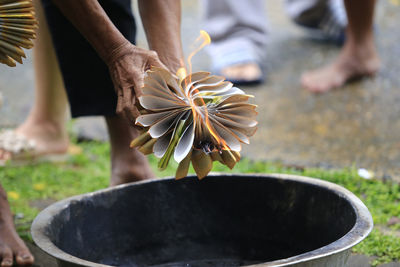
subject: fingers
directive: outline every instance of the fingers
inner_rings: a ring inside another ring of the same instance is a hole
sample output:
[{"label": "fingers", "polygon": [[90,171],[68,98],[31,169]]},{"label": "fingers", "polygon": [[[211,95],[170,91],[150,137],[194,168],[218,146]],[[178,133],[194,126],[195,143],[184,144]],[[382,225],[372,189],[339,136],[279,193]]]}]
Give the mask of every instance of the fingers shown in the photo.
[{"label": "fingers", "polygon": [[0,266],[3,267],[11,267],[13,264],[13,256],[12,251],[8,246],[2,245],[0,247],[0,255],[1,261]]},{"label": "fingers", "polygon": [[123,105],[124,101],[123,98],[123,94],[118,92],[117,103],[116,113],[118,114],[122,114],[123,112]]},{"label": "fingers", "polygon": [[140,114],[136,106],[135,107],[136,99],[136,98],[133,92],[133,88],[129,87],[127,88],[123,88],[119,90],[118,95],[117,107],[116,112],[117,114],[125,116],[132,124],[135,124],[136,119]]},{"label": "fingers", "polygon": [[168,69],[160,60],[156,52],[142,49],[132,46],[132,53],[128,53],[117,61],[113,62],[109,67],[111,76],[118,95],[117,107],[116,111],[118,114],[122,114],[126,117],[133,123],[135,123],[136,117],[140,115],[135,103],[142,94],[142,88],[144,84],[144,80],[145,72],[152,66]]},{"label": "fingers", "polygon": [[122,101],[123,111],[124,115],[128,118],[128,120],[134,124],[137,117],[138,115],[139,117],[139,113],[136,107],[135,106],[136,98],[133,92],[133,88],[124,88],[123,91],[123,97],[121,101]]},{"label": "fingers", "polygon": [[134,92],[135,90],[135,95],[136,97],[140,97],[143,93],[142,92],[142,88],[144,85],[144,73],[140,75],[136,75],[133,81],[134,85],[133,86]]}]

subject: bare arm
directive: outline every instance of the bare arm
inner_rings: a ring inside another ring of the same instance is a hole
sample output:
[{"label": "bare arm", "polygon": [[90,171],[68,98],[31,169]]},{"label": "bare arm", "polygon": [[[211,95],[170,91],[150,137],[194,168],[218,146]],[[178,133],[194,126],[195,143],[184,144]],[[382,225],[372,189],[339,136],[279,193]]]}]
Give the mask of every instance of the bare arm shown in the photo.
[{"label": "bare arm", "polygon": [[[165,67],[159,59],[156,52],[139,48],[133,45],[127,40],[123,36],[111,21],[97,0],[82,0],[76,1],[54,0],[53,1],[61,11],[92,45],[99,55],[108,65],[118,96],[117,112],[126,114],[129,119],[133,121],[138,114],[134,105],[136,101],[136,96],[142,94],[140,89],[143,85],[143,79],[146,70],[153,66]],[[143,0],[141,4],[141,15],[144,22],[146,33],[150,44],[150,48],[155,50],[162,55],[159,57],[166,63],[172,72],[175,72],[179,66],[179,61],[182,56],[180,34],[180,3],[176,0]]]},{"label": "bare arm", "polygon": [[183,56],[181,40],[181,4],[180,0],[139,0],[139,9],[149,45],[150,49],[157,52],[162,62],[174,73],[183,65]]},{"label": "bare arm", "polygon": [[54,0],[53,1],[63,13],[91,44],[103,60],[108,61],[111,53],[128,42],[111,21],[97,0],[82,0],[76,1]]}]

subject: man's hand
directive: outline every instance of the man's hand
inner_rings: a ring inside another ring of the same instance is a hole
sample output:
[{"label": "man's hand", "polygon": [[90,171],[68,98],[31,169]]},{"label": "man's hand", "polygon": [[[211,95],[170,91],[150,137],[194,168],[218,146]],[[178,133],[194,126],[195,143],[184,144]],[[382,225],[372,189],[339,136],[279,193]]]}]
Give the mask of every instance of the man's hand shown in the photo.
[{"label": "man's hand", "polygon": [[[89,42],[108,66],[118,95],[117,113],[124,113],[133,123],[139,111],[135,108],[136,97],[140,95],[140,89],[143,85],[144,73],[152,66],[166,68],[161,62],[156,52],[138,48],[127,41],[126,39],[111,21],[97,0],[82,0],[76,1],[54,0],[53,1],[63,13],[75,26]],[[150,49],[157,51],[163,63],[167,65],[170,71],[174,73],[182,66],[183,58],[183,53],[181,45],[180,30],[180,0],[139,0],[140,12]]]},{"label": "man's hand", "polygon": [[159,59],[157,53],[154,51],[139,48],[127,42],[116,49],[107,57],[106,62],[109,67],[110,73],[118,96],[117,111],[118,114],[124,114],[130,121],[134,123],[137,116],[140,115],[135,105],[137,97],[141,95],[141,89],[143,86],[145,72],[153,66],[155,66],[167,69]]}]

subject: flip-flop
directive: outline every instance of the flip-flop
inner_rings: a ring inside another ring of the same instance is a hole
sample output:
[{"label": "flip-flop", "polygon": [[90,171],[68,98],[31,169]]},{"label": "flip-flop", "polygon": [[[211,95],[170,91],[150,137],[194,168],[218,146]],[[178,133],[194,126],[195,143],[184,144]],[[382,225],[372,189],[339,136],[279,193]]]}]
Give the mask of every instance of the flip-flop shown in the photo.
[{"label": "flip-flop", "polygon": [[16,133],[15,130],[5,130],[0,133],[0,149],[4,151],[10,152],[12,154],[11,159],[7,160],[0,160],[0,167],[9,166],[19,166],[30,165],[45,162],[49,162],[58,163],[65,162],[69,157],[68,153],[58,154],[45,154],[41,155],[34,152],[37,151],[37,146],[35,141],[27,138],[23,135]]}]

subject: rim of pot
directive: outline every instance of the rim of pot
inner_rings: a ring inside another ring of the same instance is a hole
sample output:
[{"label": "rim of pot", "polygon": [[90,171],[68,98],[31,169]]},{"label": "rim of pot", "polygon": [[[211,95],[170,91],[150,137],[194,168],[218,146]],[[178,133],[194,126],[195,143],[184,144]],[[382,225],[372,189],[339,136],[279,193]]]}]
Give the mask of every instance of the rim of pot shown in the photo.
[{"label": "rim of pot", "polygon": [[[207,176],[250,177],[261,177],[285,180],[294,181],[322,187],[330,190],[337,195],[347,200],[355,211],[356,217],[356,221],[352,229],[339,239],[331,243],[317,249],[310,251],[291,257],[263,263],[251,265],[252,266],[273,266],[280,267],[317,259],[342,252],[354,246],[366,238],[373,228],[373,221],[370,213],[362,201],[351,192],[343,187],[333,183],[314,178],[296,175],[270,173],[272,174],[241,174],[219,173],[212,173]],[[68,206],[71,202],[75,202],[90,197],[112,191],[132,185],[152,183],[162,180],[174,180],[174,177],[166,177],[164,178],[157,178],[131,183],[124,184],[88,193],[67,198],[50,205],[39,213],[32,223],[31,230],[32,237],[37,246],[50,255],[60,260],[89,267],[109,267],[112,265],[105,265],[81,259],[63,251],[54,244],[49,238],[46,233],[47,226],[51,224],[52,220],[57,214]],[[186,177],[188,178],[195,177],[193,174]]]}]

